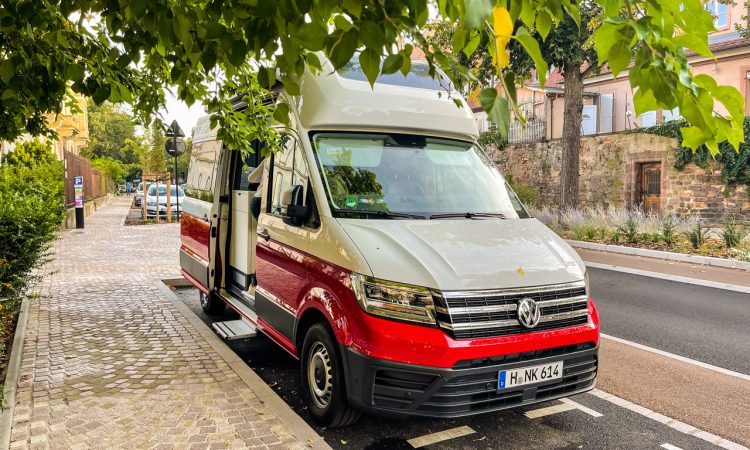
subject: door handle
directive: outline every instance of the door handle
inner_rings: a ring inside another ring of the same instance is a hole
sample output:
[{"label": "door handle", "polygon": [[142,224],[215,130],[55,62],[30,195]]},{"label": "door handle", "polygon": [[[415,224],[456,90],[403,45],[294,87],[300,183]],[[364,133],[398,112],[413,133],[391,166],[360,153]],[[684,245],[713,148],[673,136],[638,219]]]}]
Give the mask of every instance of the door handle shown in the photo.
[{"label": "door handle", "polygon": [[265,240],[266,241],[270,240],[270,234],[269,234],[267,229],[262,230],[264,231],[257,232],[257,236]]},{"label": "door handle", "polygon": [[216,238],[217,234],[217,227],[211,227],[211,238]]}]

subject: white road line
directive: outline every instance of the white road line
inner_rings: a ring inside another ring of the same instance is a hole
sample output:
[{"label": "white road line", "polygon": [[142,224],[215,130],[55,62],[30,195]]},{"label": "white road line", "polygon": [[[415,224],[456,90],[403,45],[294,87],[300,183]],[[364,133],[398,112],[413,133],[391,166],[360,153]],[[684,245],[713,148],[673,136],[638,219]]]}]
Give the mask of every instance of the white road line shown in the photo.
[{"label": "white road line", "polygon": [[660,447],[668,450],[683,450],[681,448],[668,443],[665,443],[660,446]]},{"label": "white road line", "polygon": [[604,416],[604,415],[592,409],[587,407],[567,398],[563,398],[559,401],[573,406],[577,409],[596,418]]},{"label": "white road line", "polygon": [[658,413],[649,409],[608,393],[602,391],[597,389],[588,392],[597,397],[656,421],[685,434],[690,435],[720,447],[729,450],[750,450],[748,448],[715,435],[704,431],[685,423]]},{"label": "white road line", "polygon": [[554,414],[571,410],[576,409],[575,405],[564,403],[558,404],[533,410],[528,411],[523,414],[530,419],[538,418]]},{"label": "white road line", "polygon": [[592,268],[616,271],[626,273],[642,276],[672,281],[689,284],[744,293],[750,293],[750,287],[725,283],[716,282],[681,276],[667,274],[606,264],[585,261],[585,265]]},{"label": "white road line", "polygon": [[745,374],[720,367],[685,357],[647,346],[620,338],[602,333],[600,337],[620,343],[663,356],[703,368],[748,381],[750,381],[750,375]]},{"label": "white road line", "polygon": [[473,429],[467,426],[463,426],[461,427],[455,428],[434,433],[411,439],[407,441],[412,447],[417,448],[452,439],[475,433]]}]

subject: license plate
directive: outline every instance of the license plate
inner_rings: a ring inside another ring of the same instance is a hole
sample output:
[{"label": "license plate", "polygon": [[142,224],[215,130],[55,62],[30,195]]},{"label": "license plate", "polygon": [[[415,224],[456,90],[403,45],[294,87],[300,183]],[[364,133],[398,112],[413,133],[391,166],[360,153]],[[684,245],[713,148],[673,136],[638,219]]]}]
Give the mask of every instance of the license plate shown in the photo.
[{"label": "license plate", "polygon": [[500,371],[498,377],[498,389],[506,389],[514,387],[553,380],[562,378],[563,368],[563,362],[559,361],[537,366],[519,368],[515,369]]}]

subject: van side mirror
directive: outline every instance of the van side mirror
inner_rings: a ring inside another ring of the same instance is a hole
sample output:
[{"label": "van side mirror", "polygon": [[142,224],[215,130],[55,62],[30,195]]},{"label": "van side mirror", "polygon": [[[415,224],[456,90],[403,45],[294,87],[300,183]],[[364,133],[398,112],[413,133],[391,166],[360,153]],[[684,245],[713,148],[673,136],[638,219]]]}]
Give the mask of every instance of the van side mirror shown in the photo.
[{"label": "van side mirror", "polygon": [[309,206],[304,205],[304,190],[302,185],[294,185],[283,191],[281,199],[281,216],[287,219],[291,219],[292,222],[296,224],[301,224],[302,220],[308,217],[310,210]]}]

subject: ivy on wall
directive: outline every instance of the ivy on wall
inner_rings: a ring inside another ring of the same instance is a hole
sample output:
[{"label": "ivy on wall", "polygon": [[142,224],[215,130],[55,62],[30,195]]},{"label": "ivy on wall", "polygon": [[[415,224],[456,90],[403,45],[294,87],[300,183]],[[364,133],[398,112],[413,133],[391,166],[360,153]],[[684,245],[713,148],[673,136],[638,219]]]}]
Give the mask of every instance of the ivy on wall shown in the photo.
[{"label": "ivy on wall", "polygon": [[[726,141],[719,144],[719,152],[714,158],[722,165],[721,180],[725,185],[743,184],[750,187],[750,117],[745,117],[744,122],[744,130],[745,142],[740,145],[738,152]],[[712,157],[705,145],[698,147],[695,152],[682,145],[682,137],[680,129],[690,125],[683,119],[679,120],[669,121],[650,127],[642,128],[633,131],[673,138],[678,140],[679,145],[674,166],[678,170],[683,170],[686,165],[693,163],[700,167],[706,169]]]},{"label": "ivy on wall", "polygon": [[500,132],[497,128],[491,128],[491,129],[480,134],[478,142],[482,147],[487,147],[485,146],[491,145],[500,150],[504,149],[508,144],[507,139],[502,136]]}]

